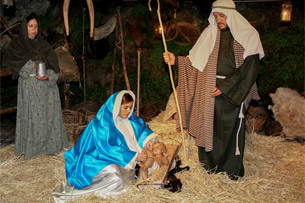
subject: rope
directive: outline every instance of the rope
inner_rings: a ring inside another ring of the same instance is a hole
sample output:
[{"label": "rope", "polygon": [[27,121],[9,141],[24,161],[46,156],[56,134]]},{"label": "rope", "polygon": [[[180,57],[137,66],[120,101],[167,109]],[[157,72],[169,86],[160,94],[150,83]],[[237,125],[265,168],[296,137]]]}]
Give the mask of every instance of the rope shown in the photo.
[{"label": "rope", "polygon": [[[170,62],[168,62],[168,68],[169,70],[171,83],[173,91],[176,104],[177,110],[178,111],[180,128],[182,136],[183,144],[182,142],[184,153],[184,157],[186,161],[186,150],[184,133],[183,129],[181,113],[176,90],[173,78],[172,68],[171,67]],[[164,47],[165,52],[168,52],[167,47],[162,21],[160,11],[160,5],[159,0],[157,0],[158,6],[157,12],[160,26],[161,30],[162,39]],[[152,10],[150,4],[151,0],[149,0],[148,5],[149,5],[149,9],[150,11]]]},{"label": "rope", "polygon": [[238,136],[242,125],[242,121],[244,117],[243,112],[243,110],[244,102],[242,102],[240,109],[239,117],[240,121],[239,127],[236,135],[236,150],[235,155],[240,155],[239,145]]}]

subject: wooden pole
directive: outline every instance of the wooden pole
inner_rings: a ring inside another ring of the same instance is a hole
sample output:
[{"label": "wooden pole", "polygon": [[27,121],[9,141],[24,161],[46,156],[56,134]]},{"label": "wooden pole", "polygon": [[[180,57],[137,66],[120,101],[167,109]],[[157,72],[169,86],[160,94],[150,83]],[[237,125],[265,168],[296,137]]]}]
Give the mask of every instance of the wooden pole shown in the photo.
[{"label": "wooden pole", "polygon": [[[85,66],[86,64],[85,59],[86,58],[82,57],[83,71],[84,88],[84,102],[86,102],[86,70]],[[83,41],[82,39],[83,45],[82,54],[84,57],[85,53],[85,44],[84,46],[85,41],[84,26],[85,22],[84,17],[85,8],[83,8]]]},{"label": "wooden pole", "polygon": [[135,21],[131,21],[127,23],[128,27],[128,29],[137,47],[138,63],[138,73],[137,90],[137,100],[136,105],[137,103],[137,108],[136,115],[139,116],[140,102],[140,74],[141,76],[140,69],[140,57],[142,50],[140,47],[141,45],[141,36],[142,28],[141,24]]},{"label": "wooden pole", "polygon": [[17,106],[13,107],[11,107],[6,109],[0,110],[0,115],[11,113],[15,112],[17,110]]},{"label": "wooden pole", "polygon": [[142,49],[140,48],[137,49],[138,57],[138,79],[137,83],[138,81],[137,88],[137,108],[136,115],[139,116],[139,112],[140,106],[139,108],[140,104],[140,71],[141,73],[140,68],[140,57]]},{"label": "wooden pole", "polygon": [[[175,100],[178,113],[179,117],[180,131],[181,129],[182,139],[183,143],[182,143],[184,151],[184,157],[186,160],[186,150],[184,133],[183,129],[181,113],[176,90],[173,78],[172,68],[171,67],[170,62],[168,62],[168,68],[169,70],[171,83]],[[163,25],[160,12],[160,5],[159,0],[157,0],[158,6],[157,13],[161,30],[162,39],[164,47],[165,52],[168,52],[167,47],[166,41],[164,33]],[[150,4],[151,0],[149,0],[148,6],[149,4],[149,8],[150,12],[152,10],[150,6]]]},{"label": "wooden pole", "polygon": [[120,10],[120,8],[117,8],[117,13],[118,21],[120,29],[121,46],[122,55],[121,59],[122,57],[122,65],[124,73],[124,74],[126,85],[127,90],[131,90],[130,87],[129,81],[126,68],[125,57],[124,43],[123,32],[121,21]]},{"label": "wooden pole", "polygon": [[111,96],[114,92],[114,85],[115,77],[115,73],[116,53],[117,48],[118,36],[118,22],[116,22],[115,33],[115,41],[114,46],[113,57],[112,70],[111,83],[110,90],[110,94]]},{"label": "wooden pole", "polygon": [[64,83],[64,109],[66,110],[70,109],[70,83]]}]

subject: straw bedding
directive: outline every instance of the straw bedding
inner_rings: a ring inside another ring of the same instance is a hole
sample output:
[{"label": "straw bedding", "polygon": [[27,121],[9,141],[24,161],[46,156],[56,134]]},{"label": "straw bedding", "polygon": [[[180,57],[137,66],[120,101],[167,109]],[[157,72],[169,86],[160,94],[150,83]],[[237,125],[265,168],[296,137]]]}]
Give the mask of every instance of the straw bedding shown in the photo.
[{"label": "straw bedding", "polygon": [[[245,177],[238,181],[232,181],[222,174],[214,174],[210,175],[202,168],[197,160],[197,147],[194,146],[194,141],[190,138],[186,138],[186,148],[187,154],[184,156],[182,147],[179,155],[182,160],[183,166],[189,165],[191,169],[188,171],[177,173],[176,176],[183,182],[182,191],[178,193],[172,193],[164,189],[155,190],[149,187],[139,190],[135,185],[137,182],[127,192],[113,198],[104,198],[91,195],[79,198],[74,202],[191,202],[282,202],[305,202],[305,146],[299,143],[285,141],[280,137],[268,137],[253,133],[246,135],[246,145],[244,161],[245,167]],[[0,148],[0,202],[54,202],[51,193],[55,187],[65,180],[65,174],[63,152],[61,154],[52,156],[48,155],[40,156],[24,161],[22,157],[16,157],[14,154],[14,145],[5,146]],[[162,121],[162,116],[158,116],[149,123],[152,130],[160,136],[159,140],[169,144],[179,144],[182,140],[180,135],[176,132],[175,125],[175,121]]]}]

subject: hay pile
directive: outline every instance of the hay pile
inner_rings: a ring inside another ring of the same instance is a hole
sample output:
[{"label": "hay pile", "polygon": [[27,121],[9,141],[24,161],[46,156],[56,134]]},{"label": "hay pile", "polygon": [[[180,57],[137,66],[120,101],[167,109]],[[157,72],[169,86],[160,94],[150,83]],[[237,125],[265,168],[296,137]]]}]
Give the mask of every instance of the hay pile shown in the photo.
[{"label": "hay pile", "polygon": [[[166,190],[155,190],[149,187],[139,190],[136,186],[132,186],[129,191],[113,199],[110,198],[106,199],[92,195],[79,198],[74,202],[169,202],[271,202],[305,202],[305,195],[304,191],[305,185],[305,146],[299,143],[290,142],[286,142],[280,137],[268,137],[256,134],[247,134],[245,154],[244,162],[245,166],[245,177],[238,181],[232,181],[222,174],[216,174],[208,175],[205,170],[201,167],[197,160],[197,147],[194,146],[194,140],[186,139],[188,147],[186,148],[188,156],[184,160],[184,155],[180,154],[183,166],[188,165],[192,169],[175,175],[182,180],[183,186],[181,193],[172,193]],[[38,156],[26,161],[21,157],[14,156],[14,145],[4,147],[0,147],[0,202],[52,202],[53,200],[51,193],[55,187],[65,180],[65,176],[63,152],[55,156]],[[175,129],[175,121],[162,122],[159,116],[149,123],[152,130],[156,133],[160,135],[160,141],[172,144],[178,144],[182,141]],[[182,147],[180,153],[184,152]]]}]

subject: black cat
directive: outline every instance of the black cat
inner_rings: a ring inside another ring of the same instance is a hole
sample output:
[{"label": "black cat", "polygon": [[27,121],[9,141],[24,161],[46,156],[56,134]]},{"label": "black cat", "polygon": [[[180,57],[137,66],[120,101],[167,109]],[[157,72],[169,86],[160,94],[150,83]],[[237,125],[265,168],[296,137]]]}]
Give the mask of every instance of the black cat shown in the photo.
[{"label": "black cat", "polygon": [[[191,168],[188,166],[182,168],[180,167],[181,163],[181,161],[177,155],[175,158],[176,162],[176,166],[168,173],[167,180],[168,184],[164,185],[163,188],[168,190],[171,192],[180,192],[182,188],[182,184],[181,180],[176,177],[175,174],[176,173],[183,171],[188,170]],[[136,176],[138,177],[140,167],[137,164],[136,169]]]},{"label": "black cat", "polygon": [[181,180],[176,177],[175,174],[176,173],[183,171],[188,170],[191,168],[188,166],[182,168],[180,167],[181,163],[181,161],[178,156],[174,159],[176,160],[176,164],[175,168],[171,170],[168,174],[168,175],[167,179],[168,183],[167,185],[163,185],[165,186],[163,187],[171,192],[180,192],[182,188],[182,184]]}]

